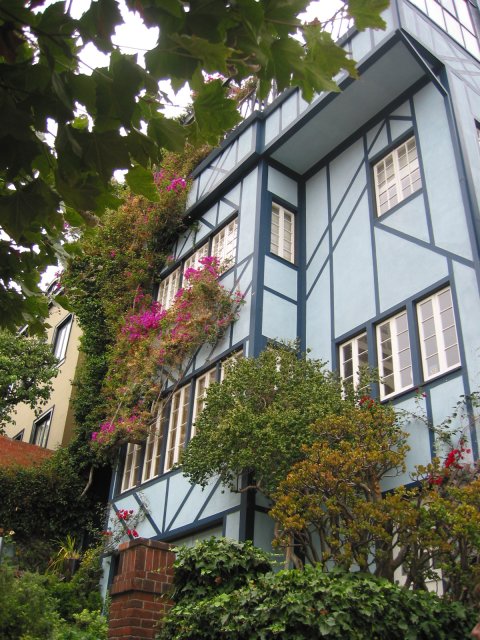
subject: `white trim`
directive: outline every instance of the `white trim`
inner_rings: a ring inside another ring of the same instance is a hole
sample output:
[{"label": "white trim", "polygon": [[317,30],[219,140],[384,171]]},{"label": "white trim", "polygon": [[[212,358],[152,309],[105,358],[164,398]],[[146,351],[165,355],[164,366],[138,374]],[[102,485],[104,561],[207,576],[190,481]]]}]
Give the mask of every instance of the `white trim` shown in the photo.
[{"label": "white trim", "polygon": [[138,475],[139,471],[142,446],[141,445],[129,443],[127,446],[123,475],[122,480],[121,493],[138,485],[139,483]]},{"label": "white trim", "polygon": [[163,438],[163,431],[165,422],[164,415],[165,403],[161,401],[156,421],[155,428],[151,430],[146,440],[144,461],[142,473],[142,483],[160,475],[162,470],[161,467],[161,458]]},{"label": "white trim", "polygon": [[54,355],[60,363],[65,359],[70,335],[73,322],[73,315],[69,314],[60,322],[58,324],[55,329],[52,342],[52,348]]},{"label": "white trim", "polygon": [[295,215],[283,207],[275,203],[272,203],[271,233],[270,238],[270,252],[292,263],[295,261]]},{"label": "white trim", "polygon": [[225,271],[234,264],[236,256],[237,237],[238,225],[238,216],[212,237],[212,255],[218,258]]},{"label": "white trim", "polygon": [[[53,414],[53,407],[45,412],[33,422],[32,432],[31,437],[31,444],[44,448],[48,447],[47,446],[49,435]],[[39,441],[37,439],[37,431],[39,426],[42,426],[42,432]]]},{"label": "white trim", "polygon": [[164,279],[160,282],[157,298],[157,300],[163,309],[168,309],[172,305],[175,296],[180,286],[181,267],[178,267]]},{"label": "white trim", "polygon": [[460,354],[450,286],[417,303],[417,311],[424,380],[429,380],[441,374],[457,367],[460,363]]},{"label": "white trim", "polygon": [[[339,345],[339,361],[340,375],[345,384],[352,383],[355,389],[359,386],[360,370],[363,367],[368,366],[368,345],[366,332],[364,332]],[[350,348],[350,353],[347,352]]]},{"label": "white trim", "polygon": [[208,242],[206,242],[193,253],[189,258],[185,260],[183,267],[183,272],[190,268],[197,268],[201,266],[199,260],[207,256],[208,256]]},{"label": "white trim", "polygon": [[378,365],[380,377],[380,399],[388,398],[413,386],[412,367],[408,321],[406,310],[377,325],[376,330],[377,335]]},{"label": "white trim", "polygon": [[205,405],[206,392],[211,383],[216,381],[216,367],[213,367],[205,373],[197,378],[195,382],[195,388],[194,405],[190,439],[194,437],[196,433],[196,428],[195,421],[202,411]]},{"label": "white trim", "polygon": [[374,171],[375,192],[377,216],[379,217],[422,187],[415,137],[412,137],[394,149],[372,167]]},{"label": "white trim", "polygon": [[166,454],[164,468],[164,472],[169,471],[174,465],[178,463],[180,452],[185,442],[189,411],[190,385],[187,384],[176,391],[172,396],[170,413]]}]

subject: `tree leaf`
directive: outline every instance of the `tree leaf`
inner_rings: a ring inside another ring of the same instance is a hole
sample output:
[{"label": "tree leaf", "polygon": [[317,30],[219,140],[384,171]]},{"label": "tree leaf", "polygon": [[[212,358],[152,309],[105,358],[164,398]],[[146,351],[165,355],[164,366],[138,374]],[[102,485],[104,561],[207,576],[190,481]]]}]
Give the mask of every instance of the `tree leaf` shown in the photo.
[{"label": "tree leaf", "polygon": [[152,201],[158,201],[159,197],[157,188],[154,182],[152,172],[138,165],[136,165],[129,170],[125,178],[127,183],[133,192],[144,196]]}]

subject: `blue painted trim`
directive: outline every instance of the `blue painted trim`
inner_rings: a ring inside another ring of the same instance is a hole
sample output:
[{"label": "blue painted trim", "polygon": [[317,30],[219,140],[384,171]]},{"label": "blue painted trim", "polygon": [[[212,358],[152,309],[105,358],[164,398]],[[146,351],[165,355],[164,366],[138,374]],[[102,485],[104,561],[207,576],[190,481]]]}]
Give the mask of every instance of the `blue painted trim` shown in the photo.
[{"label": "blue painted trim", "polygon": [[412,379],[414,387],[418,388],[422,383],[422,367],[419,335],[418,330],[418,324],[417,319],[416,306],[412,300],[406,302],[405,307],[407,315],[407,324],[409,333],[410,353],[412,372]]},{"label": "blue painted trim", "polygon": [[326,170],[327,192],[327,207],[328,229],[328,260],[329,266],[330,302],[330,331],[331,351],[330,360],[333,361],[335,357],[335,312],[334,308],[335,294],[334,267],[333,244],[332,216],[331,187],[330,165],[327,165]]},{"label": "blue painted trim", "polygon": [[165,532],[166,528],[166,520],[168,503],[170,486],[170,477],[167,477],[165,491],[165,497],[163,510],[162,527],[162,531]]},{"label": "blue painted trim", "polygon": [[196,522],[200,519],[202,514],[216,492],[219,487],[221,483],[220,479],[217,479],[207,497],[204,501],[202,506],[201,508],[195,517],[193,521]]},{"label": "blue painted trim", "polygon": [[399,121],[412,122],[412,118],[411,116],[391,115],[387,117],[390,122],[396,121]]},{"label": "blue painted trim", "polygon": [[232,208],[232,211],[240,209],[239,208],[239,204],[236,204],[228,199],[227,197],[221,197],[219,200],[219,202],[221,202]]},{"label": "blue painted trim", "polygon": [[[238,288],[240,281],[244,275],[249,265],[253,258],[253,254],[250,254],[240,262],[235,264],[234,279],[234,283],[231,292],[234,288]],[[246,289],[248,290],[251,286],[251,281]],[[239,267],[243,265],[243,267],[239,273]],[[242,291],[245,295],[246,291]]]},{"label": "blue painted trim", "polygon": [[191,534],[199,533],[214,526],[215,524],[222,525],[222,520],[228,515],[239,511],[239,507],[235,507],[221,512],[197,522],[195,525],[191,524],[185,525],[176,529],[171,530],[167,533],[162,534],[151,539],[168,542],[180,537],[184,537]]},{"label": "blue painted trim", "polygon": [[390,146],[392,142],[392,138],[391,127],[389,119],[387,118],[385,121],[386,131],[387,137],[387,141]]},{"label": "blue painted trim", "polygon": [[380,310],[380,302],[379,281],[377,263],[375,229],[376,203],[371,166],[368,155],[368,144],[366,132],[363,136],[364,148],[364,160],[367,171],[367,179],[366,183],[369,213],[371,222],[370,225],[370,232],[372,256],[372,267],[374,287],[375,311],[377,316]]},{"label": "blue painted trim", "polygon": [[206,220],[202,217],[198,217],[198,222],[204,225],[209,229],[213,231],[215,229],[215,225],[214,225]]},{"label": "blue painted trim", "polygon": [[[368,157],[379,138],[383,130],[386,126],[387,121],[385,118],[374,137],[369,146],[367,144],[367,157]],[[370,130],[366,132],[367,134]],[[388,134],[387,136],[387,141],[388,139]]]},{"label": "blue painted trim", "polygon": [[[344,225],[338,235],[333,245],[333,250],[335,250],[339,243],[351,220],[364,196],[367,191],[367,186],[365,185],[355,203]],[[333,220],[336,214],[335,212],[333,219]],[[368,199],[368,193],[367,196]]]},{"label": "blue painted trim", "polygon": [[132,494],[134,498],[139,506],[141,508],[144,510],[145,516],[147,520],[154,530],[156,535],[160,534],[160,530],[157,526],[155,522],[150,514],[147,510],[145,506],[140,497],[139,497],[137,492],[136,492]]},{"label": "blue painted trim", "polygon": [[407,234],[403,232],[383,224],[377,221],[374,226],[382,230],[418,246],[449,259],[453,260],[463,265],[474,268],[474,263],[470,260],[422,240]]},{"label": "blue painted trim", "polygon": [[254,245],[252,283],[250,329],[249,333],[250,341],[249,357],[257,357],[261,350],[261,336],[263,305],[263,289],[265,262],[265,247],[267,246],[266,231],[270,232],[270,229],[266,230],[263,221],[268,215],[267,207],[269,198],[267,198],[268,168],[265,161],[261,161],[258,167],[256,214],[254,236],[255,238]]},{"label": "blue painted trim", "polygon": [[297,274],[297,296],[298,300],[297,307],[297,333],[299,337],[299,348],[302,353],[307,350],[306,339],[306,272],[307,274],[306,263],[306,183],[303,181],[298,184],[298,217],[297,221],[298,253],[298,262],[299,266]]},{"label": "blue painted trim", "polygon": [[[373,156],[368,158],[369,164],[372,166],[376,164],[380,160],[381,160],[399,146],[415,135],[417,140],[415,129],[413,125],[413,116],[412,118],[412,127],[410,127],[405,131],[403,132],[393,140],[390,138],[387,145],[379,151],[374,154]],[[409,98],[408,101],[412,109],[411,98]],[[388,116],[386,122],[384,123],[388,124]]]},{"label": "blue painted trim", "polygon": [[315,256],[319,250],[321,245],[328,233],[328,224],[325,230],[322,234],[311,255],[306,264],[307,271],[310,266]]},{"label": "blue painted trim", "polygon": [[170,530],[172,525],[180,513],[190,497],[196,485],[190,485],[186,494],[180,503],[178,507],[168,525],[164,531],[165,532],[169,531]]},{"label": "blue painted trim", "polygon": [[280,162],[273,158],[269,158],[268,161],[269,167],[275,169],[297,182],[302,181],[302,175],[291,169],[287,167]]},{"label": "blue painted trim", "polygon": [[[272,253],[269,248],[266,254],[270,259],[290,268],[297,273],[299,267],[298,263],[293,263],[286,259],[281,257],[274,253]],[[297,242],[295,242],[294,253],[296,258],[298,254]],[[297,240],[297,224],[295,224],[295,237]],[[270,220],[271,223],[271,217]]]},{"label": "blue painted trim", "polygon": [[296,306],[297,304],[297,300],[291,298],[282,293],[279,292],[267,286],[263,286],[263,290],[268,292],[274,295],[279,298],[284,300]]}]

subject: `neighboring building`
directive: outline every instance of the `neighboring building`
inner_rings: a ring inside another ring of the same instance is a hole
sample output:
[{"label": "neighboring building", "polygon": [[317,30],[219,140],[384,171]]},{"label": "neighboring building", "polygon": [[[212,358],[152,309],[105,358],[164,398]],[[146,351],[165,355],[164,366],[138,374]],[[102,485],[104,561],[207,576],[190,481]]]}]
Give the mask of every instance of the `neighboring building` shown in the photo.
[{"label": "neighboring building", "polygon": [[[268,549],[274,531],[261,498],[224,492],[215,480],[204,490],[190,484],[179,469],[171,469],[188,438],[205,389],[213,379],[220,379],[224,360],[236,353],[255,358],[269,339],[300,340],[301,347],[312,349],[312,356],[327,361],[345,377],[354,380],[361,363],[380,370],[379,398],[392,401],[398,409],[415,410],[416,388],[422,387],[426,416],[437,423],[450,414],[459,397],[480,387],[480,299],[479,295],[480,187],[480,61],[478,4],[467,0],[394,0],[385,14],[387,31],[348,32],[342,41],[358,64],[360,79],[340,78],[341,93],[323,93],[308,105],[296,90],[286,92],[262,113],[252,115],[196,169],[187,214],[198,224],[178,240],[173,250],[175,262],[165,271],[158,298],[166,305],[180,285],[185,265],[206,252],[233,259],[233,265],[222,277],[222,283],[247,293],[240,317],[213,352],[203,349],[172,399],[173,410],[162,425],[163,439],[151,437],[145,446],[130,444],[114,477],[110,497],[115,509],[136,509],[146,500],[148,517],[138,527],[140,536],[179,543],[214,534],[240,539],[253,538],[255,544]],[[433,452],[432,434],[422,420],[411,420],[408,467],[429,461]],[[478,428],[470,412],[469,440],[475,459],[478,455]],[[409,481],[408,473],[385,484],[385,488]]]},{"label": "neighboring building", "polygon": [[0,467],[29,467],[39,464],[52,455],[52,451],[24,442],[13,440],[5,436],[0,436]]},{"label": "neighboring building", "polygon": [[72,401],[74,388],[72,384],[80,358],[79,343],[81,332],[74,315],[59,306],[55,301],[54,295],[57,284],[55,281],[49,288],[48,293],[51,297],[49,313],[47,335],[47,342],[51,344],[58,361],[59,373],[53,380],[53,390],[48,402],[42,406],[40,415],[36,416],[34,411],[28,406],[21,404],[16,407],[16,411],[12,416],[12,422],[5,428],[5,434],[13,439],[37,445],[44,448],[55,449],[59,446],[65,445],[72,439],[74,427],[74,419]]}]

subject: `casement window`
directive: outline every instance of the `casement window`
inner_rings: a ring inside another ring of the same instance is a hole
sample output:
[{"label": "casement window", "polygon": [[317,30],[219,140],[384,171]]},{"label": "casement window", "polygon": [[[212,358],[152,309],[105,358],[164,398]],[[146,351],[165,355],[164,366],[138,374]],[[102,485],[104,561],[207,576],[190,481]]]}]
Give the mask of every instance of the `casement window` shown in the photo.
[{"label": "casement window", "polygon": [[383,322],[377,326],[377,338],[378,360],[380,379],[380,397],[384,399],[412,386],[413,382],[410,343],[407,315],[404,311]]},{"label": "casement window", "polygon": [[454,368],[460,364],[460,355],[450,286],[420,302],[417,308],[423,371],[424,380],[428,380],[437,375]]},{"label": "casement window", "polygon": [[56,328],[54,334],[52,348],[55,356],[59,362],[63,361],[65,357],[73,320],[73,316],[69,314]]},{"label": "casement window", "polygon": [[175,296],[180,286],[181,269],[179,267],[170,274],[160,283],[157,299],[163,309],[168,309],[172,304]]},{"label": "casement window", "polygon": [[220,374],[220,381],[223,381],[230,368],[240,359],[244,356],[242,350],[240,350],[235,352],[222,361],[221,365]]},{"label": "casement window", "polygon": [[159,409],[155,426],[155,429],[151,430],[147,438],[145,446],[145,453],[142,477],[142,482],[145,482],[159,475],[161,471],[160,467],[162,450],[164,426],[165,422],[164,418],[165,404],[166,403],[162,402]]},{"label": "casement window", "polygon": [[122,492],[137,486],[139,482],[139,473],[141,458],[142,446],[137,444],[129,443],[127,446],[121,489]]},{"label": "casement window", "polygon": [[379,217],[422,187],[415,138],[411,138],[396,148],[373,166],[377,213]]},{"label": "casement window", "polygon": [[295,245],[295,219],[294,214],[283,207],[274,203],[272,206],[271,231],[270,252],[288,261],[293,263],[295,259],[294,247]]},{"label": "casement window", "polygon": [[178,462],[180,453],[185,442],[189,409],[190,389],[190,385],[185,385],[174,393],[172,397],[168,432],[166,458],[164,471],[167,472]]},{"label": "casement window", "polygon": [[340,375],[345,384],[351,384],[357,389],[360,379],[361,368],[368,367],[368,346],[366,333],[363,333],[350,340],[339,345],[339,353]]},{"label": "casement window", "polygon": [[218,233],[213,236],[212,243],[212,255],[217,257],[224,266],[228,268],[234,263],[236,255],[238,221],[238,217],[231,221],[231,222],[221,229]]},{"label": "casement window", "polygon": [[208,255],[208,241],[198,249],[186,260],[185,260],[183,269],[185,273],[185,271],[190,268],[200,268],[200,260]]},{"label": "casement window", "polygon": [[416,6],[443,30],[451,36],[456,41],[476,57],[480,58],[480,51],[471,14],[469,8],[469,0],[409,0]]},{"label": "casement window", "polygon": [[197,418],[202,411],[205,405],[206,392],[211,383],[215,382],[216,378],[216,368],[214,367],[201,376],[197,378],[195,385],[195,393],[194,404],[193,419],[191,431],[191,438],[195,437],[196,427],[195,423]]},{"label": "casement window", "polygon": [[34,422],[33,427],[31,439],[31,443],[41,447],[45,448],[47,445],[49,434],[50,427],[53,414],[53,410],[50,410]]},{"label": "casement window", "polygon": [[476,131],[477,141],[480,149],[480,123],[477,121],[475,121]]}]

